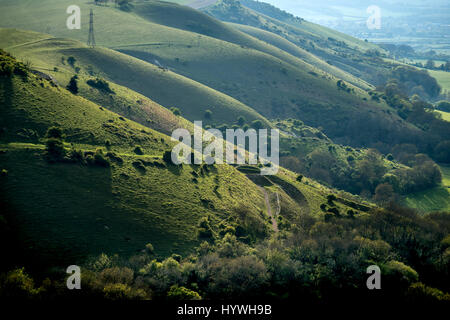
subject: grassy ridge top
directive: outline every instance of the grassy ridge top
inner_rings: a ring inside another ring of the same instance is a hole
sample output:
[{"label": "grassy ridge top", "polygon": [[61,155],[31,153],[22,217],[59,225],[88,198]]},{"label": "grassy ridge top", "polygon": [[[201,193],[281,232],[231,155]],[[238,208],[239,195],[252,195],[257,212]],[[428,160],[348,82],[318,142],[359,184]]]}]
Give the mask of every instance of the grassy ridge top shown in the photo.
[{"label": "grassy ridge top", "polygon": [[[250,48],[263,52],[307,71],[318,71],[311,67],[316,67],[325,72],[348,81],[357,86],[365,89],[371,87],[367,83],[345,72],[327,64],[316,57],[279,36],[256,28],[245,29],[245,25],[229,24],[225,24],[199,11],[186,7],[171,3],[157,1],[153,2],[137,3],[134,7],[133,12],[146,19],[152,22],[205,35],[214,38]],[[256,33],[257,29],[261,33]]]},{"label": "grassy ridge top", "polygon": [[268,43],[290,54],[299,58],[313,66],[336,77],[344,80],[358,87],[365,89],[369,89],[373,87],[364,81],[334,66],[327,63],[311,53],[296,45],[284,38],[274,33],[254,27],[238,24],[230,24],[234,27],[260,40]]}]

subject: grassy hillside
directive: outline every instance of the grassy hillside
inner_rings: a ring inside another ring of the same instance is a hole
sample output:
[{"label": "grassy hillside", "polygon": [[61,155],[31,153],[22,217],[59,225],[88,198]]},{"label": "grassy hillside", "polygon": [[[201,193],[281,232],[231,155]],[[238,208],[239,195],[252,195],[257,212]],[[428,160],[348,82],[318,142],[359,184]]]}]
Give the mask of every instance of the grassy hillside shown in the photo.
[{"label": "grassy hillside", "polygon": [[[161,160],[164,151],[170,150],[173,145],[169,137],[125,118],[70,92],[51,81],[45,80],[28,72],[25,76],[0,75],[0,92],[1,104],[0,167],[2,171],[0,182],[2,205],[5,209],[2,213],[12,225],[18,226],[20,242],[26,255],[57,263],[73,262],[102,252],[127,256],[142,250],[147,243],[152,243],[160,256],[166,256],[173,252],[186,254],[199,243],[198,222],[206,216],[215,236],[224,228],[240,226],[250,236],[269,234],[270,228],[266,205],[262,190],[237,169],[227,165],[201,166],[174,166]],[[301,183],[295,181],[296,175],[283,169],[277,177],[272,177],[274,188],[279,188],[283,205],[282,215],[289,221],[297,219],[299,213],[320,214],[320,206],[333,191],[307,178]],[[49,162],[46,149],[46,130],[53,126],[60,127],[64,135],[66,157]],[[88,156],[99,154],[99,149],[103,149],[103,157],[110,163],[106,165],[90,161]],[[343,213],[352,207],[339,205]],[[12,60],[2,54],[3,62]],[[143,151],[137,152],[137,145]]]},{"label": "grassy hillside", "polygon": [[[157,1],[155,2],[138,3],[134,6],[133,11],[143,18],[152,22],[168,26],[201,34],[243,46],[257,50],[266,53],[298,67],[311,71],[316,71],[304,62],[312,65],[327,73],[343,79],[357,86],[365,89],[371,87],[367,83],[341,70],[331,67],[327,64],[319,59],[299,48],[293,52],[280,45],[277,41],[273,42],[241,29],[242,25],[230,25],[231,28],[217,20],[196,10],[170,3]],[[296,59],[290,55],[300,58],[301,60]],[[272,37],[276,38],[276,34],[272,34]]]},{"label": "grassy hillside", "polygon": [[[249,179],[228,165],[216,166],[206,171],[189,166],[176,167],[164,164],[161,158],[163,151],[171,148],[170,138],[117,115],[46,81],[29,74],[27,81],[19,77],[1,77],[0,95],[2,108],[0,145],[0,167],[8,172],[1,179],[3,213],[20,226],[21,236],[30,253],[42,252],[48,258],[64,251],[63,259],[75,259],[102,252],[131,254],[142,249],[146,243],[153,243],[158,254],[166,255],[172,252],[187,253],[198,243],[197,224],[202,217],[209,216],[214,228],[218,228],[218,222],[227,218],[227,223],[232,224],[238,208],[245,208],[248,216],[262,222],[261,212],[265,212],[263,195]],[[66,137],[66,150],[80,150],[85,153],[94,152],[99,148],[111,152],[109,168],[68,162],[49,163],[45,156],[44,140],[46,129],[54,125],[61,127]],[[142,148],[144,155],[135,154],[134,149],[139,144]]]},{"label": "grassy hillside", "polygon": [[[213,88],[217,91],[211,91],[172,73],[148,65],[105,49],[65,48],[63,54],[78,55],[81,64],[94,66],[99,63],[99,73],[117,84],[126,86],[169,108],[174,106],[180,108],[184,116],[191,120],[202,119],[205,110],[209,109],[218,114],[211,119],[211,124],[234,123],[237,111],[247,110],[246,118],[248,122],[259,117],[234,100],[227,100],[226,96],[217,96],[218,90],[244,103],[267,118],[286,117],[300,118],[308,125],[323,127],[327,135],[347,144],[370,144],[375,140],[390,143],[395,141],[380,132],[402,131],[401,137],[410,137],[418,134],[414,128],[409,128],[399,117],[387,115],[387,106],[371,102],[367,94],[347,84],[347,88],[355,92],[349,93],[339,89],[333,76],[324,75],[312,66],[289,54],[277,49],[281,56],[296,60],[295,65],[265,52],[256,50],[240,45],[188,31],[155,23],[132,12],[128,13],[111,7],[95,7],[98,43],[109,46],[153,63],[157,60],[174,71]],[[2,20],[1,25],[25,27],[35,30],[42,30],[44,24],[54,25],[52,4],[61,9],[61,4],[46,0],[34,9],[34,4],[22,2],[6,2],[5,7],[14,7],[15,19],[8,17]],[[49,28],[53,34],[86,40],[86,30],[74,31]],[[361,134],[361,119],[368,119],[370,129]],[[22,46],[38,50],[48,44],[44,42]],[[346,128],[339,124],[346,119],[351,119]],[[169,7],[185,13],[182,6]],[[247,35],[255,43],[264,43]],[[82,10],[88,10],[84,3],[80,3]],[[30,16],[31,10],[38,21]],[[17,49],[10,49],[19,55]],[[125,67],[116,68],[117,64]],[[116,67],[111,71],[106,69]]]},{"label": "grassy hillside", "polygon": [[[93,66],[88,66],[77,72],[79,95],[93,102],[136,122],[140,123],[157,131],[170,135],[177,128],[185,128],[192,129],[192,123],[179,116],[174,115],[173,112],[165,108],[144,96],[126,87],[110,82],[108,84],[112,92],[110,92],[93,87],[87,84],[87,80],[95,80],[98,75],[94,71]],[[67,84],[78,66],[72,66],[61,57],[61,61],[54,61],[43,59],[37,54],[33,54],[22,55],[22,60],[31,64],[32,68],[47,75],[51,75],[56,82],[62,85]],[[25,43],[48,39],[49,35],[42,34],[29,31],[13,30],[3,30],[0,30],[0,36],[2,44],[5,48],[19,46]]]},{"label": "grassy hillside", "polygon": [[[35,67],[64,81],[68,80],[70,68],[65,60],[69,57],[74,57],[77,61],[76,65],[81,68],[81,72],[86,75],[92,73],[116,83],[127,87],[148,97],[154,101],[169,108],[174,107],[179,108],[184,116],[191,120],[200,120],[204,118],[205,110],[210,109],[221,119],[222,123],[233,124],[241,114],[249,121],[260,119],[269,127],[268,122],[256,112],[238,101],[227,96],[217,91],[174,73],[137,59],[105,48],[89,48],[81,43],[73,40],[54,38],[50,37],[46,39],[19,44],[9,47],[8,42],[9,35],[17,31],[3,28],[0,32],[0,45],[20,58],[31,60]],[[66,71],[64,75],[54,71],[54,67]],[[76,71],[72,69],[73,75]]]},{"label": "grassy hillside", "polygon": [[448,112],[441,111],[437,110],[436,113],[437,111],[440,115],[441,113],[442,119],[443,119],[450,122],[450,113]]},{"label": "grassy hillside", "polygon": [[311,23],[301,18],[295,17],[270,5],[253,1],[245,1],[239,2],[232,0],[220,0],[214,4],[201,9],[219,19],[225,21],[253,26],[276,34],[287,39],[294,44],[312,53],[328,63],[337,67],[357,77],[374,84],[380,81],[379,76],[389,68],[379,59],[366,54],[366,52],[375,51],[382,52],[384,51],[375,45],[360,40],[316,24]]},{"label": "grassy hillside", "polygon": [[342,79],[358,87],[365,89],[369,89],[373,87],[361,79],[354,76],[334,66],[327,63],[316,56],[296,45],[284,38],[272,32],[246,25],[236,24],[230,24],[234,27],[260,40],[268,43],[276,47],[301,59],[323,71],[332,75],[337,78]]},{"label": "grassy hillside", "polygon": [[438,82],[438,83],[442,88],[442,93],[447,94],[449,94],[450,92],[450,72],[441,71],[433,70],[427,70],[431,76],[435,78]]}]

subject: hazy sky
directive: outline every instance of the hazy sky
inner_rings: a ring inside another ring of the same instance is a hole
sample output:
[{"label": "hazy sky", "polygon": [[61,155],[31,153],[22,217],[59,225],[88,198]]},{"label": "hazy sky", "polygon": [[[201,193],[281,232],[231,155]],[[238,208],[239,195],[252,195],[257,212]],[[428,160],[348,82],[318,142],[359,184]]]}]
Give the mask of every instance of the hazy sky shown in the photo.
[{"label": "hazy sky", "polygon": [[293,14],[311,20],[330,19],[334,19],[346,17],[364,17],[367,15],[366,10],[370,5],[375,5],[380,7],[384,16],[396,16],[401,15],[414,6],[416,10],[421,7],[446,6],[450,6],[450,0],[312,0],[260,0],[260,1],[269,3]]}]

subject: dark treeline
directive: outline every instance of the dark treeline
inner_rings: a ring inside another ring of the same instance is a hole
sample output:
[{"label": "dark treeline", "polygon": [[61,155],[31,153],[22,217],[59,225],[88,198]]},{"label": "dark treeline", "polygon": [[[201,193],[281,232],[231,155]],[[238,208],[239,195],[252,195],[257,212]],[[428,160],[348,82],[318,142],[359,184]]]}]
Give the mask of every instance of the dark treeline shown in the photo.
[{"label": "dark treeline", "polygon": [[339,300],[370,299],[371,291],[366,288],[367,273],[366,268],[371,265],[380,266],[382,288],[378,297],[387,302],[393,298],[400,302],[430,302],[449,301],[450,239],[450,215],[446,213],[434,213],[421,217],[411,210],[392,205],[387,209],[376,209],[363,216],[329,217],[325,220],[308,215],[299,215],[295,221],[272,237],[255,242],[251,246],[238,240],[231,230],[224,231],[217,238],[202,242],[194,254],[184,257],[176,254],[164,259],[157,256],[152,245],[148,244],[141,253],[128,259],[103,254],[88,261],[82,268],[82,290],[74,292],[65,288],[64,274],[60,273],[60,278],[43,280],[41,284],[34,282],[24,269],[18,268],[2,274],[0,295],[44,299],[68,297],[107,299],[239,299],[259,298],[288,299],[325,303]]}]

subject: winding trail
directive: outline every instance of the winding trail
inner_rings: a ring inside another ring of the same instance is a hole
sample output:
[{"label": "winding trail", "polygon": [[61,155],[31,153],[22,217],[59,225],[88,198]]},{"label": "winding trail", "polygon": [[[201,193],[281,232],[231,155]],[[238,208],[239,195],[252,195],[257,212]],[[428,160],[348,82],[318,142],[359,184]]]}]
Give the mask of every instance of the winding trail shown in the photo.
[{"label": "winding trail", "polygon": [[[268,214],[271,218],[273,230],[276,232],[278,232],[279,231],[277,222],[275,218],[272,214],[271,205],[270,206],[269,196],[266,190],[262,187],[260,187],[264,194],[265,200],[266,205]],[[278,207],[278,212],[280,211],[280,207]]]}]

